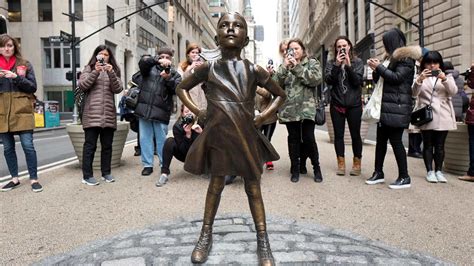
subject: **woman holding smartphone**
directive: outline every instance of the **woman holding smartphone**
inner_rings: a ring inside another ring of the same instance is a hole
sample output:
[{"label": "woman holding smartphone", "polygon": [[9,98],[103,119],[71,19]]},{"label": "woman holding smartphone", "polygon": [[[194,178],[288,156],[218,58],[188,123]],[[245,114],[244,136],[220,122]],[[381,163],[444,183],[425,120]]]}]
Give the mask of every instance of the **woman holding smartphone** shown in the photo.
[{"label": "woman holding smartphone", "polygon": [[[186,49],[186,59],[180,63],[178,68],[178,72],[182,77],[183,79],[189,76],[193,73],[195,68],[203,64],[204,60],[200,57],[201,49],[198,44],[194,43],[190,43]],[[189,91],[193,101],[197,104],[200,109],[207,109],[207,102],[205,94],[203,88],[203,84],[199,84]],[[182,110],[180,106],[178,106],[178,110]]]},{"label": "woman holding smartphone", "polygon": [[[435,51],[429,51],[423,57],[420,64],[421,72],[417,77],[413,87],[413,94],[418,97],[418,108],[431,104],[433,112],[433,120],[430,122],[419,127],[422,133],[423,139],[423,157],[427,173],[426,180],[431,183],[438,183],[436,182],[446,183],[447,180],[442,171],[442,167],[444,159],[444,146],[448,132],[448,130],[453,130],[457,129],[455,117],[455,112],[452,104],[451,97],[457,93],[457,87],[451,74],[447,75],[443,72],[444,68],[443,58],[439,52]],[[432,167],[433,159],[435,168]]]},{"label": "woman holding smartphone", "polygon": [[350,171],[350,175],[357,176],[361,175],[362,141],[360,132],[362,109],[362,102],[361,98],[362,92],[361,87],[363,82],[364,66],[362,60],[354,56],[352,49],[352,42],[345,36],[339,36],[334,43],[334,60],[328,63],[325,71],[326,75],[326,83],[331,85],[331,94],[330,113],[333,124],[335,138],[334,145],[337,157],[337,175],[345,175],[345,162],[344,141],[345,121],[347,120],[352,140],[353,162],[352,170]]}]

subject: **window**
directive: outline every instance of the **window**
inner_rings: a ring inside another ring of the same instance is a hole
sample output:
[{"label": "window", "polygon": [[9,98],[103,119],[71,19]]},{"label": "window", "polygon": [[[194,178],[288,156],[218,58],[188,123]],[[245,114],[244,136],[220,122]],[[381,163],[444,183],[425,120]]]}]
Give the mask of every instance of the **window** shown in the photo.
[{"label": "window", "polygon": [[125,24],[125,30],[126,32],[125,31],[126,36],[130,36],[130,19],[127,18]]},{"label": "window", "polygon": [[38,0],[38,21],[52,21],[52,1],[50,0]]},{"label": "window", "polygon": [[[114,9],[110,8],[112,7],[107,6],[107,25],[108,25],[114,22]],[[114,28],[114,24],[113,24],[109,26],[112,28]]]},{"label": "window", "polygon": [[349,21],[348,14],[348,1],[345,1],[345,35],[348,36],[349,36],[349,31],[348,22],[349,24],[348,19]]},{"label": "window", "polygon": [[[71,68],[71,64],[72,60],[70,45],[69,43],[51,43],[48,38],[42,38],[43,50],[43,60],[45,69],[58,68]],[[76,46],[76,68],[80,68],[80,50],[79,46]],[[79,38],[76,38],[76,41],[79,41]]]},{"label": "window", "polygon": [[359,28],[358,24],[359,20],[358,15],[358,5],[357,1],[354,1],[354,9],[353,13],[354,19],[354,38],[356,42],[359,40]]},{"label": "window", "polygon": [[[167,34],[167,22],[151,9],[147,9],[140,12],[139,15],[154,26],[156,28],[165,34]],[[137,9],[141,9],[147,6],[143,1],[143,0],[139,1],[137,1]]]},{"label": "window", "polygon": [[8,0],[8,18],[9,22],[21,22],[21,0]]},{"label": "window", "polygon": [[[83,19],[83,0],[74,0],[74,11],[75,15],[77,18],[76,20],[82,21]],[[72,11],[71,9],[70,0],[69,2],[69,9],[70,13]],[[69,21],[71,21],[71,18],[69,18]]]},{"label": "window", "polygon": [[155,36],[141,27],[139,27],[138,30],[137,40],[139,45],[145,49],[150,48],[163,47],[167,44]]}]

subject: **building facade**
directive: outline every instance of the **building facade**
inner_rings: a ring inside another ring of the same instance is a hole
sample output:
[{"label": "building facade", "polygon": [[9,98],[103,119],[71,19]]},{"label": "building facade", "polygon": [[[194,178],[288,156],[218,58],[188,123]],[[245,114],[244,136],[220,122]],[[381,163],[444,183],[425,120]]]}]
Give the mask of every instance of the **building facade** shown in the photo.
[{"label": "building facade", "polygon": [[277,33],[277,40],[279,44],[282,40],[287,39],[290,37],[290,32],[289,11],[289,0],[278,0],[277,9],[276,20],[278,32]]}]

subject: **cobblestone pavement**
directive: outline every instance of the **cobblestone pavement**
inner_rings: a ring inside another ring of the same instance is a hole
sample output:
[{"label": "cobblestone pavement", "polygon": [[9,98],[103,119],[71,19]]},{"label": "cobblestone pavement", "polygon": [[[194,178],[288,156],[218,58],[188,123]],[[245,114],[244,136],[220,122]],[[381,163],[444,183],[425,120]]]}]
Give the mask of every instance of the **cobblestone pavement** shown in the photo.
[{"label": "cobblestone pavement", "polygon": [[[307,224],[285,219],[271,217],[267,219],[270,242],[276,262],[281,265],[336,264],[406,265],[446,265],[447,263],[432,257],[391,247],[380,242],[373,241],[346,231],[324,227],[317,224]],[[189,220],[181,219],[173,222],[164,223],[146,228],[142,230],[124,233],[109,239],[92,242],[71,252],[47,258],[35,265],[109,265],[160,265],[167,264],[190,265],[190,256],[199,235],[202,220]],[[206,264],[220,264],[247,265],[257,264],[256,247],[256,235],[251,217],[238,215],[217,216],[214,226],[214,241],[210,256]]]}]

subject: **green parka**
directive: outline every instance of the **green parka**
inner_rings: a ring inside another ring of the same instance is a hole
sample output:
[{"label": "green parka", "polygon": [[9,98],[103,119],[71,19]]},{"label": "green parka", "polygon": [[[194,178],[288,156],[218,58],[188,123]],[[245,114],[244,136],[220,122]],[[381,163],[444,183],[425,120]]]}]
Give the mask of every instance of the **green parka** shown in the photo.
[{"label": "green parka", "polygon": [[305,57],[301,62],[301,63],[290,69],[287,69],[282,63],[274,76],[274,78],[285,91],[287,95],[287,99],[278,112],[279,123],[295,122],[305,120],[305,119],[315,121],[316,107],[317,102],[316,97],[316,87],[321,83],[322,77],[322,71],[319,61],[313,58]]}]

